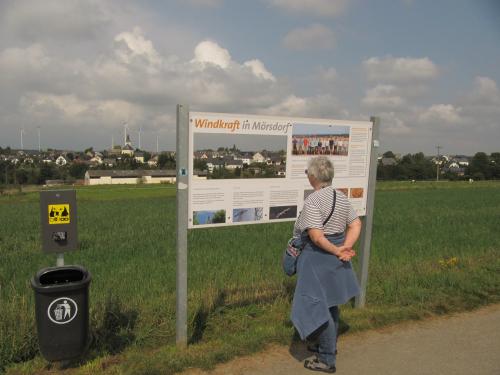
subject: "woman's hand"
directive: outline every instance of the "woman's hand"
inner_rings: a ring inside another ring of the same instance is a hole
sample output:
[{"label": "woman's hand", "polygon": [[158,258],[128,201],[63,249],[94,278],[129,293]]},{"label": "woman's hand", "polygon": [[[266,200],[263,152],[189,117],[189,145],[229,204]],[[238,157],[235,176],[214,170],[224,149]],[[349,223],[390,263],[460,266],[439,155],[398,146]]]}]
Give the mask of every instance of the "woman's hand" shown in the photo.
[{"label": "woman's hand", "polygon": [[350,261],[356,254],[354,250],[350,247],[345,246],[341,246],[339,247],[338,248],[338,258],[343,261]]},{"label": "woman's hand", "polygon": [[349,246],[336,246],[329,241],[324,235],[323,230],[314,228],[310,228],[308,232],[309,237],[314,244],[324,250],[337,256],[340,260],[344,261],[348,261],[355,255],[355,251]]}]

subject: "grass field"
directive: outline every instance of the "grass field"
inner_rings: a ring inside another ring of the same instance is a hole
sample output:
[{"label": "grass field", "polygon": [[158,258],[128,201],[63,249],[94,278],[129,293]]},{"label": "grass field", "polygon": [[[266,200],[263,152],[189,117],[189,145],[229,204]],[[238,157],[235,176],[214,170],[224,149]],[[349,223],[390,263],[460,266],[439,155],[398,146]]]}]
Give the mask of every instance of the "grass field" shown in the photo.
[{"label": "grass field", "polygon": [[[83,264],[93,275],[90,297],[92,345],[85,359],[66,371],[73,374],[168,374],[189,366],[208,367],[238,355],[254,352],[273,342],[290,343],[294,338],[294,331],[288,320],[294,280],[283,275],[280,265],[283,246],[290,235],[293,223],[266,224],[193,230],[189,234],[189,348],[180,350],[175,347],[175,188],[166,185],[152,186],[140,185],[78,188],[80,250],[65,255],[66,264]],[[500,183],[432,182],[378,183],[366,309],[354,309],[347,305],[342,311],[342,319],[353,332],[401,321],[468,309],[500,301]],[[34,324],[34,300],[29,280],[38,269],[55,264],[55,255],[43,255],[40,250],[38,193],[0,197],[0,373],[3,369],[9,374],[49,373],[51,368],[39,355]]]}]

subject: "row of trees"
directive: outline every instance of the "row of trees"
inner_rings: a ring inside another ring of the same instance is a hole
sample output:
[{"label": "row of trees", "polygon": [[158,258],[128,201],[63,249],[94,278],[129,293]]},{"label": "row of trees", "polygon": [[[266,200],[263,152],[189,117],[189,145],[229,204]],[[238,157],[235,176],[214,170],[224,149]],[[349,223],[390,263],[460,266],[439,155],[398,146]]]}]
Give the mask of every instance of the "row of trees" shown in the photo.
[{"label": "row of trees", "polygon": [[480,152],[475,154],[468,168],[467,173],[471,178],[478,179],[500,179],[500,152],[491,153],[489,156],[484,152]]},{"label": "row of trees", "polygon": [[16,165],[6,161],[0,161],[0,185],[19,185],[44,184],[48,180],[74,180],[82,178],[87,168],[86,164],[76,163],[60,167],[53,164],[40,164]]},{"label": "row of trees", "polygon": [[[414,154],[406,154],[393,165],[388,165],[378,164],[377,174],[377,178],[381,180],[425,180],[436,179],[437,173],[437,165],[430,159],[426,157],[422,152]],[[498,152],[488,155],[483,152],[477,152],[471,159],[468,166],[459,171],[447,168],[443,162],[440,166],[440,178],[451,180],[456,180],[463,179],[467,180],[471,178],[475,180],[494,179],[500,179],[500,153]],[[390,150],[382,155],[386,158],[392,158],[396,160],[394,155]]]},{"label": "row of trees", "polygon": [[[423,180],[430,179],[436,176],[436,168],[432,162],[421,152],[414,154],[408,154],[402,157],[402,159],[393,165],[382,165],[382,163],[378,163],[377,174],[377,178],[383,180],[409,180],[407,179]],[[394,158],[394,154],[389,151],[383,154],[385,158]]]}]

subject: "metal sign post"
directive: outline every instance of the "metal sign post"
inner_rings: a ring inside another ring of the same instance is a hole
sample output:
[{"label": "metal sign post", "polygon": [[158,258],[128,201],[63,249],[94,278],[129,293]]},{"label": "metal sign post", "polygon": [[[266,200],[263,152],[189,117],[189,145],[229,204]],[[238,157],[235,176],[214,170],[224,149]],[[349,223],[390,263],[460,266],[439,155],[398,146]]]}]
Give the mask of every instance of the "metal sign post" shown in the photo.
[{"label": "metal sign post", "polygon": [[176,167],[177,171],[176,182],[176,189],[177,193],[176,198],[177,227],[176,248],[177,259],[176,264],[176,342],[178,346],[187,346],[187,245],[189,181],[188,175],[189,153],[189,106],[185,105],[177,105],[177,112],[176,153]]},{"label": "metal sign post", "polygon": [[366,302],[366,295],[368,276],[368,270],[371,247],[372,231],[376,180],[377,168],[377,162],[379,143],[379,134],[380,118],[376,117],[370,117],[373,124],[372,131],[372,143],[370,159],[369,174],[367,193],[367,199],[366,216],[364,217],[362,230],[360,238],[360,258],[358,274],[358,278],[361,290],[359,295],[355,299],[355,307],[360,308],[364,307]]}]

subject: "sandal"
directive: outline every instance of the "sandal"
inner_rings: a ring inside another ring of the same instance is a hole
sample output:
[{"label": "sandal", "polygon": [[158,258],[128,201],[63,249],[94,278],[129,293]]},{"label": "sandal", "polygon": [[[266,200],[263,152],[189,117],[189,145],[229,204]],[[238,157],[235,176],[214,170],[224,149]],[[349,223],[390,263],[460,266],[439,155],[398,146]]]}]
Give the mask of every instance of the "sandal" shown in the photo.
[{"label": "sandal", "polygon": [[336,372],[336,368],[334,365],[330,366],[322,362],[321,362],[316,358],[312,359],[306,359],[304,363],[304,367],[307,369],[314,371],[318,371],[328,373],[334,373]]}]

